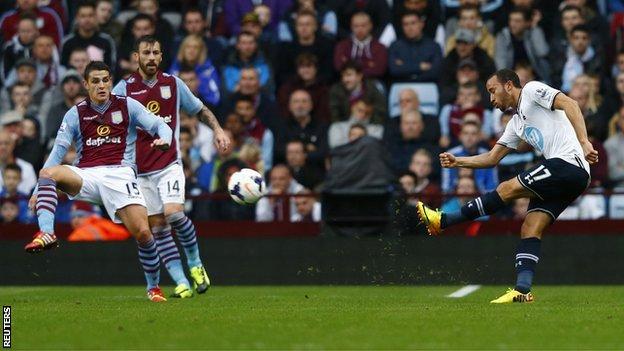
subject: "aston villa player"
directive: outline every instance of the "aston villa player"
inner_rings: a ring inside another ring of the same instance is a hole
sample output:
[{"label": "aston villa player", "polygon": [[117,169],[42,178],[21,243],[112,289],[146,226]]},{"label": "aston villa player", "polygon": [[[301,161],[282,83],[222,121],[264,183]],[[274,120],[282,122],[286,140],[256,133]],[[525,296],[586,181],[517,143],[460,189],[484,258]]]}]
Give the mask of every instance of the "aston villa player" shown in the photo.
[{"label": "aston villa player", "polygon": [[195,289],[200,295],[208,289],[210,281],[200,257],[194,225],[184,212],[185,192],[185,180],[179,146],[180,110],[192,115],[200,113],[201,117],[214,132],[214,139],[217,149],[224,150],[229,147],[230,142],[214,115],[198,98],[194,96],[184,82],[178,78],[163,72],[159,68],[163,55],[160,42],[152,36],[143,36],[136,41],[133,56],[139,63],[139,69],[125,80],[120,81],[113,90],[114,94],[125,95],[137,100],[171,127],[174,132],[171,148],[167,151],[151,150],[150,145],[155,137],[143,131],[138,132],[136,161],[138,166],[139,184],[147,203],[149,222],[155,237],[159,253],[164,264],[177,285],[172,296],[182,298],[191,297],[193,293],[184,272],[178,250],[171,234],[173,227],[185,253]]}]

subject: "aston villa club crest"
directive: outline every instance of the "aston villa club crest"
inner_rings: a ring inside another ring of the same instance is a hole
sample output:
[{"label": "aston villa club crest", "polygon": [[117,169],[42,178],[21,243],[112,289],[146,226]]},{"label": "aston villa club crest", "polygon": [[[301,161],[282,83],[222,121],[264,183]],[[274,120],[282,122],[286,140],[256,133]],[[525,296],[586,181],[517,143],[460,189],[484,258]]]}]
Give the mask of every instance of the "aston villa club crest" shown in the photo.
[{"label": "aston villa club crest", "polygon": [[171,91],[170,86],[161,86],[160,88],[161,96],[163,99],[167,99],[171,98]]},{"label": "aston villa club crest", "polygon": [[123,120],[122,112],[120,111],[116,111],[111,113],[111,120],[113,124],[120,124]]}]

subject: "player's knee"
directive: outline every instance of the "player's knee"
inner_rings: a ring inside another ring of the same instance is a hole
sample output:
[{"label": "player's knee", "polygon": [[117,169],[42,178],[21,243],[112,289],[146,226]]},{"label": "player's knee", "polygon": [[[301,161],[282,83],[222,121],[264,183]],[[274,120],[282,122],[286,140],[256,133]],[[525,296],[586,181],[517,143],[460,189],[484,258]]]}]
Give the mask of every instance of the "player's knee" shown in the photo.
[{"label": "player's knee", "polygon": [[44,178],[55,179],[56,173],[53,167],[47,167],[49,168],[44,168],[39,171],[39,178]]},{"label": "player's knee", "polygon": [[517,195],[518,189],[513,179],[502,182],[498,185],[496,189],[497,192],[503,201],[506,202],[515,199],[516,195]]},{"label": "player's knee", "polygon": [[137,232],[135,236],[137,241],[142,244],[146,244],[153,240],[153,236],[151,230],[147,227],[143,227],[145,228],[140,228]]},{"label": "player's knee", "polygon": [[184,214],[184,208],[183,204],[165,204],[164,209],[164,217],[167,218],[177,213],[181,213]]},{"label": "player's knee", "polygon": [[186,217],[185,213],[182,211],[179,211],[166,215],[166,220],[169,224],[177,222],[181,220]]},{"label": "player's knee", "polygon": [[520,233],[522,239],[533,237],[541,238],[542,234],[542,228],[537,224],[533,222],[525,220],[522,225]]}]

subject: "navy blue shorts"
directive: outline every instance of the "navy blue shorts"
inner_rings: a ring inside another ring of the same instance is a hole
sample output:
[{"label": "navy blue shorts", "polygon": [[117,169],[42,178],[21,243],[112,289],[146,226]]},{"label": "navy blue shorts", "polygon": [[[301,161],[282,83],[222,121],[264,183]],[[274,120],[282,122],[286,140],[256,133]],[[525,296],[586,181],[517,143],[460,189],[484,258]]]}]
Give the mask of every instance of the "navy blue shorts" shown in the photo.
[{"label": "navy blue shorts", "polygon": [[517,178],[523,186],[532,192],[535,196],[531,198],[527,212],[540,211],[547,213],[555,220],[577,197],[583,193],[589,184],[590,177],[588,173],[581,167],[567,162],[558,158],[552,158],[539,163],[533,167],[519,174]]}]

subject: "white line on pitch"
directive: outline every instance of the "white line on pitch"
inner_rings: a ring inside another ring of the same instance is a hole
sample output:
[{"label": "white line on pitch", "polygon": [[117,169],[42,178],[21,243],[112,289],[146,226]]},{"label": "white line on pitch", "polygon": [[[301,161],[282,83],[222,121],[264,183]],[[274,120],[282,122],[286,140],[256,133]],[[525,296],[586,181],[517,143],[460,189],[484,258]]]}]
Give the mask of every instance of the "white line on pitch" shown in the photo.
[{"label": "white line on pitch", "polygon": [[452,298],[461,298],[466,296],[480,289],[481,285],[467,285],[448,295],[447,296],[447,297]]}]

